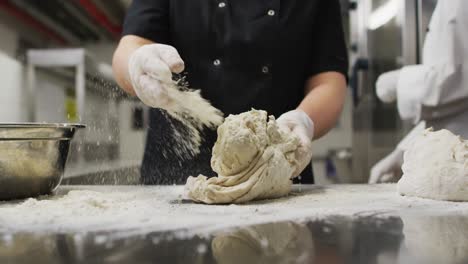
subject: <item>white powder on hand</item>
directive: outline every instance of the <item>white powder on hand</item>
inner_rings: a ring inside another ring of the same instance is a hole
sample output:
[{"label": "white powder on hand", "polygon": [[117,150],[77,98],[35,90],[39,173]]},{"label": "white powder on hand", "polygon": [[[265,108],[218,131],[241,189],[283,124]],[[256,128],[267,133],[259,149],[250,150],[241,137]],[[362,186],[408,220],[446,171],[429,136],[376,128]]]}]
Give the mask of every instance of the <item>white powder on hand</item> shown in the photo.
[{"label": "white powder on hand", "polygon": [[218,139],[213,149],[211,164],[213,170],[218,173],[218,177],[208,178],[202,175],[195,178],[190,176],[186,184],[187,196],[194,201],[211,204],[222,203],[240,203],[258,199],[275,198],[287,195],[291,188],[291,178],[296,168],[294,160],[294,153],[299,145],[299,139],[293,134],[284,132],[279,129],[273,116],[268,117],[265,111],[252,110],[238,115],[230,115],[218,129]]}]

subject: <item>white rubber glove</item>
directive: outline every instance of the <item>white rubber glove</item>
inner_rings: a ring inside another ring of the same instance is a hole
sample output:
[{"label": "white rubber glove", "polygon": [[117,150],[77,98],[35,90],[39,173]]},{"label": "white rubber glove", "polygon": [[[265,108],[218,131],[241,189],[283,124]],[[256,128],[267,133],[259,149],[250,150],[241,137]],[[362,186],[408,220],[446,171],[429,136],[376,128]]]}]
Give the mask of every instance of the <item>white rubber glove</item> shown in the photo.
[{"label": "white rubber glove", "polygon": [[387,156],[372,167],[369,180],[369,184],[381,183],[394,182],[400,178],[402,174],[401,169],[403,162],[404,150],[397,148]]},{"label": "white rubber glove", "polygon": [[421,135],[425,131],[426,127],[426,122],[422,121],[415,126],[400,142],[397,146],[395,150],[387,156],[372,167],[370,174],[369,183],[379,183],[394,182],[399,179],[402,175],[401,167],[402,167],[404,160],[404,152],[411,146],[415,139]]},{"label": "white rubber glove", "polygon": [[288,132],[293,133],[298,137],[300,141],[300,145],[295,153],[295,157],[297,162],[297,166],[296,170],[293,175],[293,178],[299,176],[302,171],[310,164],[312,156],[312,141],[314,133],[314,123],[304,111],[300,110],[292,110],[282,115],[277,119],[277,123],[280,129]]},{"label": "white rubber glove", "polygon": [[379,76],[379,77],[376,82],[376,93],[379,99],[384,102],[387,103],[391,103],[397,100],[397,86],[400,73],[400,70],[396,70],[394,71],[386,72]]},{"label": "white rubber glove", "polygon": [[172,76],[172,72],[177,73],[181,73],[184,69],[184,62],[175,48],[171,46],[160,44],[151,44],[149,45],[145,45],[136,50],[130,57],[128,66],[130,79],[136,94],[142,102],[151,107],[166,108],[172,101],[171,97],[168,95],[167,88],[168,85],[173,83]]}]

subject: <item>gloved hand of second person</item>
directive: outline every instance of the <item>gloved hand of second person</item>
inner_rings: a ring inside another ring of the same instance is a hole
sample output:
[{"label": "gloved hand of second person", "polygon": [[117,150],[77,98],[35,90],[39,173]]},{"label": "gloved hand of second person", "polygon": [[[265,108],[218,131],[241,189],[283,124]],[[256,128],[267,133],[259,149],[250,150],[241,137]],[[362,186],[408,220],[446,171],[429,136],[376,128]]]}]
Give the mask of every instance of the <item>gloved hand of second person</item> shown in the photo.
[{"label": "gloved hand of second person", "polygon": [[370,175],[369,182],[370,184],[381,183],[395,182],[401,177],[402,173],[401,169],[403,162],[404,150],[397,147],[394,151],[374,165],[371,170]]},{"label": "gloved hand of second person", "polygon": [[304,111],[300,110],[292,110],[282,115],[277,119],[277,123],[280,128],[287,132],[294,133],[298,137],[300,141],[300,145],[295,153],[295,157],[297,162],[297,166],[296,170],[293,175],[293,177],[299,176],[302,171],[310,164],[312,156],[312,141],[314,133],[314,123]]},{"label": "gloved hand of second person", "polygon": [[387,72],[380,75],[376,82],[376,93],[379,99],[384,102],[387,103],[391,103],[397,100],[397,86],[400,73],[400,70],[395,70],[393,71]]},{"label": "gloved hand of second person", "polygon": [[172,101],[168,93],[167,87],[173,83],[172,77],[172,73],[181,73],[184,69],[184,62],[175,48],[171,46],[160,44],[149,44],[141,47],[134,51],[129,60],[128,69],[131,82],[136,94],[142,102],[151,107],[166,108]]}]

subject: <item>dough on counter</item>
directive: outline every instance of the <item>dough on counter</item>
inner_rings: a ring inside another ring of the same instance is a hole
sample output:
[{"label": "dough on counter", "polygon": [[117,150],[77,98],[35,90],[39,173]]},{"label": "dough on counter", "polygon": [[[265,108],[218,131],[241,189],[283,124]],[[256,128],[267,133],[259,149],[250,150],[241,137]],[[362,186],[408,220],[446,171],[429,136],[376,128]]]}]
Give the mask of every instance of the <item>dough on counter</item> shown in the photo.
[{"label": "dough on counter", "polygon": [[464,140],[447,130],[432,131],[432,129],[428,129],[420,136],[416,138],[412,144],[404,154],[404,162],[402,167],[403,175],[397,186],[398,191],[401,195],[414,196],[425,198],[440,200],[463,201],[468,201],[468,141]]},{"label": "dough on counter", "polygon": [[192,200],[209,204],[240,203],[256,199],[275,198],[287,195],[291,188],[291,178],[295,170],[296,164],[294,158],[294,151],[299,147],[299,141],[297,137],[289,133],[285,133],[279,129],[273,116],[268,117],[266,111],[252,110],[238,115],[230,115],[218,129],[218,139],[214,146],[211,161],[211,167],[220,176],[211,178],[200,175],[196,178],[189,177],[185,186],[187,196]]}]

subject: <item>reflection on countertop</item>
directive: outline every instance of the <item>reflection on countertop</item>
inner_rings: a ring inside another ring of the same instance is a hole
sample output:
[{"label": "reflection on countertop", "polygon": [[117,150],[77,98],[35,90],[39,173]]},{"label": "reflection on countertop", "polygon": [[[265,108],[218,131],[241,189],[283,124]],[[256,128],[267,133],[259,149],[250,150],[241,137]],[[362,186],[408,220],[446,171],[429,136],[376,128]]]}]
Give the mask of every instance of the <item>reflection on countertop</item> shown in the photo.
[{"label": "reflection on countertop", "polygon": [[379,218],[371,217],[352,218],[341,216],[331,216],[324,219],[301,223],[297,222],[283,222],[257,225],[213,232],[212,234],[188,237],[181,237],[172,232],[158,232],[122,237],[112,236],[110,232],[47,234],[32,234],[24,233],[0,235],[0,263],[180,263],[357,263],[468,263],[468,216],[443,215],[407,216],[400,217]]}]

